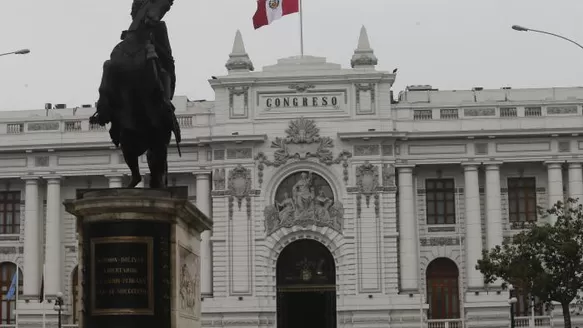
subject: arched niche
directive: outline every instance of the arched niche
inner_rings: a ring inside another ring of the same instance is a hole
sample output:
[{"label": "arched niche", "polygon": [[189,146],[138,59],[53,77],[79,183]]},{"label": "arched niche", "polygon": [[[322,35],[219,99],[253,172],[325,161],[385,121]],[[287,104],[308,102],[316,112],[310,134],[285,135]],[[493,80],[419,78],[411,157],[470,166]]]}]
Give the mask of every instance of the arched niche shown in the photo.
[{"label": "arched niche", "polygon": [[266,206],[264,214],[265,216],[265,226],[266,234],[269,235],[277,230],[281,228],[291,228],[295,226],[299,226],[305,228],[309,226],[328,227],[341,233],[343,224],[344,209],[342,204],[335,196],[334,189],[324,177],[316,172],[308,170],[293,171],[281,181],[277,187],[270,205]]}]

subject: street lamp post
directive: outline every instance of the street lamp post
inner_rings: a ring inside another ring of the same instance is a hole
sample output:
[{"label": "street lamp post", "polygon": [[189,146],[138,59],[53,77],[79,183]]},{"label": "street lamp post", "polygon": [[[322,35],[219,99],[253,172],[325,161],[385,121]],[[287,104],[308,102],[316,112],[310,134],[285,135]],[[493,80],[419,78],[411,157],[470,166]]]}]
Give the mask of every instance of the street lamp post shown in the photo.
[{"label": "street lamp post", "polygon": [[580,48],[583,49],[583,45],[580,44],[568,38],[554,33],[528,28],[518,25],[512,25],[512,29],[517,31],[526,32],[532,32],[544,34],[553,36],[565,40],[574,44]]},{"label": "street lamp post", "polygon": [[510,328],[515,328],[515,321],[514,316],[515,318],[514,304],[516,304],[518,300],[517,299],[514,295],[514,286],[511,284],[508,286],[509,296],[508,302],[510,306]]},{"label": "street lamp post", "polygon": [[58,292],[56,296],[54,310],[58,312],[58,328],[62,328],[62,312],[64,305],[63,293],[62,292]]},{"label": "street lamp post", "polygon": [[30,53],[30,50],[28,49],[23,49],[19,50],[5,53],[0,53],[0,56],[4,56],[13,54],[22,55]]}]

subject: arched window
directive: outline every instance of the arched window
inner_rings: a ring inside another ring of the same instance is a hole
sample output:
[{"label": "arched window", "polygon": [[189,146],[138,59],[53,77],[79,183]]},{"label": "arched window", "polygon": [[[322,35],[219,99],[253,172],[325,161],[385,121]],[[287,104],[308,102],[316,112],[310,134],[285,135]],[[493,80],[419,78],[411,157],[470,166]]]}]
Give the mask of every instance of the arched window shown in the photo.
[{"label": "arched window", "polygon": [[78,324],[79,320],[78,310],[79,292],[78,284],[79,280],[78,273],[78,266],[76,266],[72,272],[71,279],[71,304],[73,322],[74,324]]},{"label": "arched window", "polygon": [[[17,268],[16,264],[9,262],[0,263],[0,291],[2,294],[2,302],[0,308],[0,324],[16,324],[16,319],[15,311],[16,307],[16,294],[10,297],[9,293]],[[22,296],[22,285],[23,279],[21,270],[19,270],[18,277],[18,294]],[[16,285],[15,287],[15,294],[16,292]]]},{"label": "arched window", "polygon": [[431,262],[427,269],[427,288],[429,308],[429,313],[428,317],[431,319],[455,319],[460,318],[459,278],[459,271],[456,264],[452,260],[445,258],[438,258]]}]

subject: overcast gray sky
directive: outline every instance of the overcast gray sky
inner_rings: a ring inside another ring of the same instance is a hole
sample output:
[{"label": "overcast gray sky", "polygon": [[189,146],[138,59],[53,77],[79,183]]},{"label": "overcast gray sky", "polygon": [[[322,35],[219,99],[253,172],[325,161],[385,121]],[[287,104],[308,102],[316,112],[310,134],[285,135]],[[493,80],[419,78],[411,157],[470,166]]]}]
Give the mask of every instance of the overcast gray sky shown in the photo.
[{"label": "overcast gray sky", "polygon": [[[398,67],[399,71],[394,88],[397,92],[412,84],[429,84],[441,89],[469,89],[475,86],[498,88],[503,86],[526,87],[583,86],[583,50],[565,41],[540,34],[517,32],[509,29],[513,23],[558,33],[583,43],[583,0],[303,0],[304,8],[305,50],[306,55],[326,56],[329,61],[348,67],[362,24],[367,27],[372,45],[379,59],[379,69],[390,70]],[[30,55],[0,57],[0,110],[37,109],[44,108],[44,102],[65,103],[71,107],[95,103],[103,63],[119,39],[120,33],[129,26],[131,0],[15,0],[2,3],[3,17],[0,21],[1,40],[0,53],[23,48],[31,48]],[[271,25],[254,31],[251,18],[256,9],[256,0],[175,0],[175,5],[166,17],[177,67],[177,95],[186,95],[191,99],[214,99],[214,94],[207,82],[211,75],[226,74],[225,64],[237,29],[241,29],[247,50],[257,69],[274,63],[278,58],[299,55],[299,15],[287,16]]]}]

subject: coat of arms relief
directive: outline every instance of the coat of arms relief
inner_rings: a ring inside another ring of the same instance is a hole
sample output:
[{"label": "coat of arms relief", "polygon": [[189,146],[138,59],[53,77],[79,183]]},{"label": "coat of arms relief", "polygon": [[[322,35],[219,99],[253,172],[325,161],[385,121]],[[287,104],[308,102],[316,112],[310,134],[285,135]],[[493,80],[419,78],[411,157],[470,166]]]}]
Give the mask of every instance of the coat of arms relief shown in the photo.
[{"label": "coat of arms relief", "polygon": [[[341,233],[344,213],[343,203],[334,199],[334,193],[326,181],[315,173],[306,171],[294,174],[285,179],[279,187],[272,205],[265,207],[265,228],[268,235],[280,228],[298,226],[306,227],[310,225],[331,228]],[[273,160],[269,159],[265,153],[259,153],[256,157],[258,164],[258,184],[262,185],[265,166],[276,168],[293,161],[308,160],[316,161],[326,165],[342,164],[344,182],[348,183],[348,161],[353,155],[347,151],[342,151],[335,156],[333,152],[334,142],[332,138],[320,136],[320,131],[314,120],[301,117],[290,122],[285,137],[276,137],[271,144],[271,148],[275,149]]]},{"label": "coat of arms relief", "polygon": [[272,167],[279,167],[291,161],[311,159],[315,160],[326,165],[343,164],[343,178],[346,183],[348,182],[348,159],[352,157],[351,153],[347,151],[342,151],[336,156],[333,155],[334,142],[331,137],[324,137],[320,136],[320,130],[317,126],[314,120],[307,119],[303,117],[299,118],[290,122],[289,126],[285,131],[287,137],[277,137],[272,141],[271,148],[275,149],[273,156],[273,160],[269,160],[266,154],[261,151],[255,158],[258,162],[258,182],[260,186],[263,181],[263,173],[265,166]]}]

